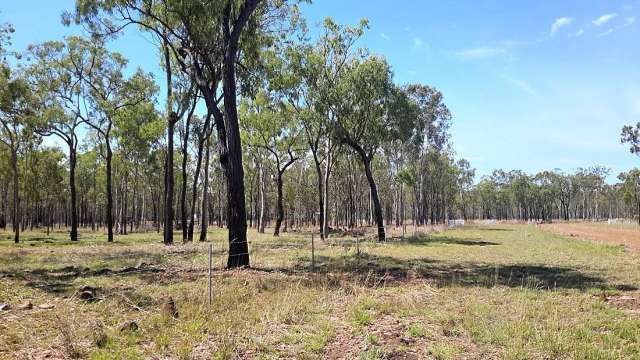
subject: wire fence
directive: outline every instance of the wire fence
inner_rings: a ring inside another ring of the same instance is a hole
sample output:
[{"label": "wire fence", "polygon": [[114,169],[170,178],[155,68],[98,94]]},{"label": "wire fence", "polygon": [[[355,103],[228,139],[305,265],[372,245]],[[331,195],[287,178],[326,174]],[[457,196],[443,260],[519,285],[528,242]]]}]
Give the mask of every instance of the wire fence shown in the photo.
[{"label": "wire fence", "polygon": [[[386,240],[394,240],[395,238],[388,239],[385,227],[373,228],[380,231],[375,231],[371,233],[364,233],[353,236],[335,236],[313,232],[304,234],[297,239],[303,241],[308,238],[310,247],[302,250],[308,254],[308,268],[311,273],[317,273],[324,264],[318,264],[316,256],[318,248],[316,239],[319,237],[323,243],[322,247],[343,247],[346,255],[342,257],[345,262],[349,251],[355,248],[356,266],[360,268],[360,258],[367,255],[362,247],[363,243],[370,243],[366,247],[375,246],[384,246],[389,243],[379,241],[380,233],[384,235]],[[241,240],[237,237],[232,239],[227,243],[222,243],[226,249],[222,248],[219,253],[220,259],[220,269],[226,268],[225,262],[234,257],[251,256],[251,261],[254,265],[259,260],[258,255],[258,247],[250,248],[251,242],[247,239]],[[208,304],[211,305],[213,300],[214,290],[213,276],[214,274],[212,265],[216,254],[213,247],[213,243],[209,243],[208,250],[208,265],[207,294]],[[229,253],[229,249],[241,244],[246,244],[247,251],[237,253]],[[404,237],[404,228],[403,230],[403,239]]]}]

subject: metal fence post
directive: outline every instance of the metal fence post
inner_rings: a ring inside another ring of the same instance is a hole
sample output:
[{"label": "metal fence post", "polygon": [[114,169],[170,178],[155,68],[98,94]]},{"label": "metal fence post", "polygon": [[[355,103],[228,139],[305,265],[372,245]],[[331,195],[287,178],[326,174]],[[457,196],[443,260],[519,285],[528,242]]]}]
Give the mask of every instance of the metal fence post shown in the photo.
[{"label": "metal fence post", "polygon": [[311,250],[312,254],[311,263],[311,271],[314,272],[315,272],[315,256],[314,239],[314,235],[312,232],[311,241]]},{"label": "metal fence post", "polygon": [[211,306],[212,302],[212,245],[213,244],[209,243],[208,250],[208,305]]}]

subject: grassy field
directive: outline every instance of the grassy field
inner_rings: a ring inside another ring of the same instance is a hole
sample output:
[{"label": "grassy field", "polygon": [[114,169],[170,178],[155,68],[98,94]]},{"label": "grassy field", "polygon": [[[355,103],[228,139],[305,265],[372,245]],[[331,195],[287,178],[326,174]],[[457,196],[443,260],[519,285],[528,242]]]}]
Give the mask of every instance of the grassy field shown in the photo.
[{"label": "grassy field", "polygon": [[[111,245],[101,236],[84,233],[82,242],[74,244],[64,240],[65,234],[55,232],[50,239],[41,233],[26,233],[24,243],[14,246],[8,233],[0,234],[0,303],[8,303],[11,309],[0,311],[0,358],[181,359],[639,359],[640,354],[640,254],[619,245],[599,244],[526,225],[499,225],[482,227],[468,227],[381,244],[336,236],[327,244],[316,241],[316,273],[310,273],[310,234],[288,233],[279,238],[250,232],[252,264],[251,270],[224,271],[225,256],[224,231],[216,230],[210,234],[214,247],[213,304],[207,305],[207,243],[163,247],[157,234],[134,234],[120,237]],[[176,318],[167,304],[169,296],[175,301]],[[96,299],[81,300],[87,291],[95,294]],[[33,309],[20,308],[31,301]]]}]

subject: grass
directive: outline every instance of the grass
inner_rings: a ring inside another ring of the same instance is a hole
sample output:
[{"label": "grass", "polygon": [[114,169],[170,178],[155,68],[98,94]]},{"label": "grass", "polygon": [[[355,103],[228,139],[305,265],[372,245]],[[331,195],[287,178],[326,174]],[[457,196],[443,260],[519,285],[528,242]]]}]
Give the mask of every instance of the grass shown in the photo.
[{"label": "grass", "polygon": [[[311,273],[309,233],[286,233],[279,238],[250,231],[252,270],[225,271],[225,231],[213,228],[209,235],[214,247],[213,304],[207,305],[206,283],[207,244],[197,243],[165,247],[157,233],[132,234],[116,237],[116,243],[106,243],[104,234],[81,232],[81,242],[71,244],[61,230],[48,237],[40,232],[25,232],[23,244],[13,245],[10,233],[0,233],[0,303],[10,303],[12,310],[0,312],[0,358],[7,359],[47,356],[55,358],[126,359],[150,358],[207,359],[341,358],[380,359],[397,357],[443,359],[472,358],[534,359],[547,358],[591,359],[640,359],[640,254],[617,245],[599,244],[553,233],[527,225],[498,225],[490,227],[465,227],[440,233],[380,243],[360,240],[357,245],[351,237],[336,237],[326,244],[316,241],[316,273]],[[99,301],[83,302],[77,296],[82,286],[94,287]],[[174,300],[179,314],[175,319],[161,310],[169,296]],[[134,320],[138,329],[121,331],[121,324]],[[28,300],[35,306],[30,311],[17,308]],[[40,309],[43,304],[55,305],[53,309]]]}]

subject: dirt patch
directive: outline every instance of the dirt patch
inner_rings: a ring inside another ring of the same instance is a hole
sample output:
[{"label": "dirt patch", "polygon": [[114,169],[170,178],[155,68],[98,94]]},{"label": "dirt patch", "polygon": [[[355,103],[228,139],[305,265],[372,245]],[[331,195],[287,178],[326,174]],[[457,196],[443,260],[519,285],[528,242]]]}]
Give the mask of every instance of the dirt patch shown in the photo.
[{"label": "dirt patch", "polygon": [[406,326],[399,320],[389,315],[385,315],[367,328],[366,337],[363,332],[355,331],[351,326],[344,324],[336,330],[336,335],[333,340],[327,347],[323,358],[332,360],[351,359],[357,358],[360,354],[377,349],[384,353],[386,359],[421,359],[427,357],[429,339],[425,338],[415,338],[406,334]]},{"label": "dirt patch", "polygon": [[640,228],[632,226],[609,225],[605,223],[556,223],[552,224],[539,225],[544,229],[570,237],[612,244],[622,245],[629,249],[640,251]]},{"label": "dirt patch", "polygon": [[625,294],[623,295],[611,295],[603,297],[604,302],[615,308],[620,309],[633,314],[640,316],[640,294]]}]

